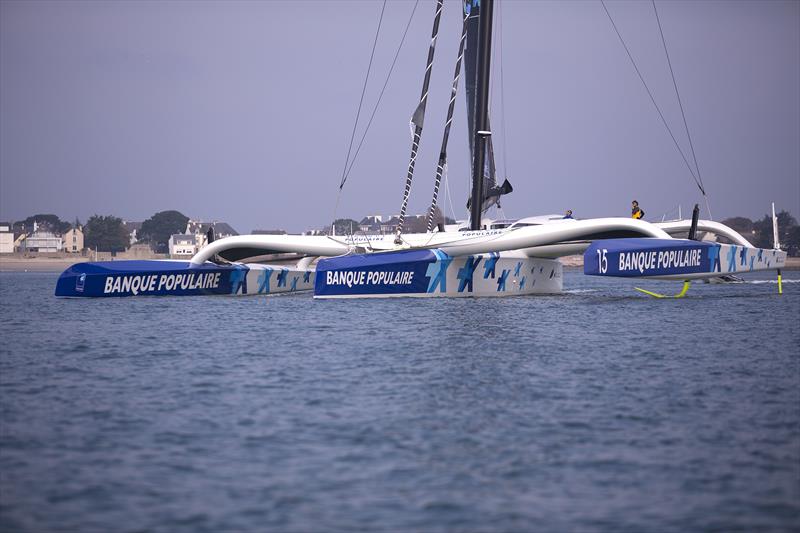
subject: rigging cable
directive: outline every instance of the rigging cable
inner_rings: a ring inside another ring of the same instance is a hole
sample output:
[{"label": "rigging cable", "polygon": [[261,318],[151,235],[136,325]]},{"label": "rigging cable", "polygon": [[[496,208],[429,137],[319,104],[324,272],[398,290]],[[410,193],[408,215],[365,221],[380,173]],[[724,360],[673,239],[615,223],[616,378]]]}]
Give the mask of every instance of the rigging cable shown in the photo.
[{"label": "rigging cable", "polygon": [[693,170],[670,128],[649,87],[646,83],[638,67],[607,8],[604,0],[599,0],[629,58],[639,78],[646,90],[663,123],[685,163],[687,168],[701,192],[705,197],[705,192],[704,188]]},{"label": "rigging cable", "polygon": [[420,0],[416,0],[413,7],[400,42],[396,51],[391,65],[384,83],[372,112],[370,118],[356,150],[344,177],[345,182],[350,174],[370,128],[378,108],[388,84],[394,68],[405,40],[418,4]]},{"label": "rigging cable", "polygon": [[658,25],[665,53],[677,99],[681,113],[686,133],[688,139],[695,168],[700,185],[700,189],[704,198],[709,217],[713,219],[711,213],[707,195],[706,195],[696,155],[681,99],[677,85],[674,72],[669,54],[662,27],[656,6],[655,0],[651,0]]},{"label": "rigging cable", "polygon": [[510,176],[507,163],[507,144],[508,146],[505,112],[504,83],[503,54],[503,27],[502,23],[503,15],[503,6],[504,2],[498,2],[499,9],[498,18],[499,48],[500,86],[500,98],[501,116],[503,139],[502,153],[503,157],[503,169],[506,177]]},{"label": "rigging cable", "polygon": [[449,185],[448,172],[448,167],[445,163],[444,172],[445,186],[446,198],[451,210],[452,218],[455,222],[457,219],[456,213],[453,207],[452,200],[452,196]]},{"label": "rigging cable", "polygon": [[[503,57],[503,28],[502,23],[504,2],[498,1],[498,16],[495,20],[496,31],[499,35],[498,41],[499,46],[495,46],[499,60],[494,63],[499,63],[500,83],[500,113],[502,137],[502,146],[503,172],[506,179],[509,175],[507,163],[507,133],[505,113],[504,82]],[[498,199],[494,206],[496,214],[499,219],[506,220],[506,215]]]},{"label": "rigging cable", "polygon": [[[337,195],[337,199],[333,217],[335,223],[336,212],[337,212],[342,189],[346,180],[346,173],[360,115],[372,65],[384,14],[387,0],[384,0],[381,11],[376,31],[371,53],[359,103],[347,154]],[[332,226],[333,229],[333,221]]]},{"label": "rigging cable", "polygon": [[348,165],[359,118],[362,107],[370,73],[373,61],[383,17],[386,5],[386,0],[384,0],[376,32],[365,78],[360,99],[351,137],[345,164],[343,170],[339,188],[341,190],[346,179],[346,172]]},{"label": "rigging cable", "polygon": [[[484,174],[484,203],[489,189],[496,185],[497,176],[497,171],[493,144],[495,140],[490,136],[487,143],[487,156],[488,176]],[[494,83],[490,83],[489,91],[487,129],[492,131],[491,124],[493,124],[495,96],[496,92]],[[498,39],[495,39],[495,43],[492,47],[491,53],[492,57],[491,64],[490,80],[496,80],[497,78],[499,48],[496,44]],[[497,202],[491,203],[482,211],[483,215],[488,214],[490,208],[494,208],[495,218],[500,217],[499,198]],[[493,34],[497,35],[499,22],[497,17],[493,17],[492,24]],[[499,9],[499,0],[497,3]]]}]

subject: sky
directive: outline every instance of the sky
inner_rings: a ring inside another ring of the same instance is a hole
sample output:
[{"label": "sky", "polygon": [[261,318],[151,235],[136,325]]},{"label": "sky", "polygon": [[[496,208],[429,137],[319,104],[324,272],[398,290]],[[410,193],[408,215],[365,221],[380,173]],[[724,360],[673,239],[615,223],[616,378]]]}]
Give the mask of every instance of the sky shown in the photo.
[{"label": "sky", "polygon": [[[325,226],[334,218],[399,213],[411,143],[409,121],[419,99],[435,5],[433,0],[420,1],[373,123],[341,194],[337,195],[382,5],[379,1],[124,2],[20,1],[0,1],[0,220],[19,220],[35,213],[54,213],[67,220],[102,214],[140,222],[160,210],[176,209],[195,219],[226,221],[241,233],[279,228],[294,232]],[[629,216],[631,199],[638,199],[650,221],[676,217],[679,204],[685,217],[702,197],[638,77],[599,1],[505,1],[495,6],[491,117],[500,177],[508,177],[516,190],[502,201],[502,215],[512,218],[573,210],[576,217]],[[656,2],[692,141],[714,220],[739,215],[757,219],[769,211],[771,201],[800,219],[800,1],[662,1]],[[443,14],[422,141],[408,212],[425,213],[430,202],[461,27],[461,2],[447,0]],[[693,161],[651,2],[607,1],[608,8],[684,153]],[[404,0],[387,2],[357,132],[357,144],[382,87],[414,3]],[[465,219],[470,167],[462,82],[449,147],[448,196],[439,197],[446,214]]]}]

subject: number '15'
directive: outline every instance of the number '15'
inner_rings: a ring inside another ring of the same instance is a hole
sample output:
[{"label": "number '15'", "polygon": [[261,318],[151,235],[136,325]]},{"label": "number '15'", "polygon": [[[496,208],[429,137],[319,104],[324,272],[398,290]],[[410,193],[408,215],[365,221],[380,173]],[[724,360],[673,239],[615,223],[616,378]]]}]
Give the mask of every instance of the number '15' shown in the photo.
[{"label": "number '15'", "polygon": [[598,267],[600,273],[606,273],[608,268],[607,253],[607,249],[597,249],[598,261]]}]

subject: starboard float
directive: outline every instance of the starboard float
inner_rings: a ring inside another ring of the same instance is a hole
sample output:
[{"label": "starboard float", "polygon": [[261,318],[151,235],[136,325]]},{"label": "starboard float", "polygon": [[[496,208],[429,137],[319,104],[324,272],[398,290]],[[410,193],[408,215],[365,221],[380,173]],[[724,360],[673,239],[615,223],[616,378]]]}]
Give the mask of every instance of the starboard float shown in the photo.
[{"label": "starboard float", "polygon": [[310,290],[314,283],[314,270],[309,268],[252,264],[230,264],[220,265],[208,262],[198,265],[187,261],[155,260],[76,263],[63,272],[57,282],[55,295],[61,297],[112,297],[145,296],[237,295],[286,293]]},{"label": "starboard float", "polygon": [[584,253],[584,274],[597,276],[628,277],[673,280],[690,280],[717,277],[729,274],[782,269],[785,265],[787,255],[785,251],[683,239],[663,239],[637,238],[633,239],[610,239],[593,242]]}]

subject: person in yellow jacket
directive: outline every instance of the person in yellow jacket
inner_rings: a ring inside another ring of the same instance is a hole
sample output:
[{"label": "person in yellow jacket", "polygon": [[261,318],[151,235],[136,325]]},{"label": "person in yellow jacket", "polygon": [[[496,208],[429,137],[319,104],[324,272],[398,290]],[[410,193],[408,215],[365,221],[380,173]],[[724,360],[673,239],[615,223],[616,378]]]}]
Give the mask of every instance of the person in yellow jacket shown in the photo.
[{"label": "person in yellow jacket", "polygon": [[644,211],[640,208],[637,200],[633,200],[632,203],[632,209],[631,213],[632,218],[637,219],[642,219],[644,216]]}]

